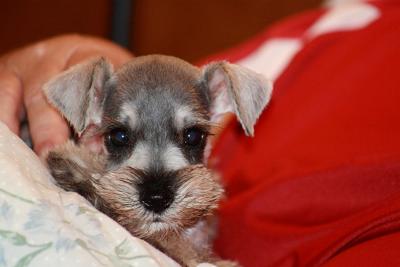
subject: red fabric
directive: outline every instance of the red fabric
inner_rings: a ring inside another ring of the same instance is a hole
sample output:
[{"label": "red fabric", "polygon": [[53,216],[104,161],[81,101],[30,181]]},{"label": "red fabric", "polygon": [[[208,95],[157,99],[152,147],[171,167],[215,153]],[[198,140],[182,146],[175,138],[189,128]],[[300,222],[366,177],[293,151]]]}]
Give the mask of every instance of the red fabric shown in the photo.
[{"label": "red fabric", "polygon": [[[236,122],[231,123],[214,150],[213,159],[227,186],[228,199],[223,203],[220,212],[219,236],[215,243],[216,250],[222,257],[238,260],[242,265],[250,267],[268,266],[376,266],[380,262],[385,264],[380,266],[400,266],[400,75],[400,5],[398,1],[380,2],[381,17],[364,29],[326,34],[308,42],[276,82],[271,104],[264,113],[255,128],[255,139],[245,137]],[[284,25],[297,25],[293,20]]]}]

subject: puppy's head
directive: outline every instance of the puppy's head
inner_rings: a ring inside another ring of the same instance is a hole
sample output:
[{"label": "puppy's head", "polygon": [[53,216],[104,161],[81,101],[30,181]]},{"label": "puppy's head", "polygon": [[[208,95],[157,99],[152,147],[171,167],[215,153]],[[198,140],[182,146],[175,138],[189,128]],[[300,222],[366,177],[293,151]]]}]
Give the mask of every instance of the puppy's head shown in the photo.
[{"label": "puppy's head", "polygon": [[224,62],[214,62],[200,69],[177,58],[165,56],[145,56],[136,58],[113,73],[111,65],[104,59],[97,59],[75,66],[52,80],[45,86],[45,93],[48,99],[68,120],[78,135],[78,146],[68,145],[49,154],[47,161],[57,182],[66,189],[79,192],[135,234],[144,237],[180,230],[191,226],[215,209],[222,194],[222,188],[216,178],[204,165],[204,150],[212,127],[223,113],[234,112],[247,135],[253,135],[255,122],[268,102],[271,94],[271,85],[262,76],[242,67]]}]

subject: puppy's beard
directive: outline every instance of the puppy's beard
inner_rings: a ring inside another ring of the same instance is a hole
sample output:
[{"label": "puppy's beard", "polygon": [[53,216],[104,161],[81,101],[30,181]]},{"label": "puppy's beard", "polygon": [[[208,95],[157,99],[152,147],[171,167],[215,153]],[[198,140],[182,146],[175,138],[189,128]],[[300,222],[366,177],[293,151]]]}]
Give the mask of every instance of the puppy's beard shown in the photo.
[{"label": "puppy's beard", "polygon": [[194,225],[203,218],[211,214],[216,208],[223,193],[223,189],[217,179],[207,168],[202,165],[194,165],[178,171],[176,176],[177,187],[174,200],[166,210],[159,214],[149,211],[139,200],[139,194],[137,186],[141,179],[141,171],[127,167],[107,173],[99,179],[93,181],[93,183],[96,193],[101,200],[96,203],[97,208],[106,213],[136,236],[144,238],[161,238],[166,237],[171,234],[179,234],[184,230]]}]

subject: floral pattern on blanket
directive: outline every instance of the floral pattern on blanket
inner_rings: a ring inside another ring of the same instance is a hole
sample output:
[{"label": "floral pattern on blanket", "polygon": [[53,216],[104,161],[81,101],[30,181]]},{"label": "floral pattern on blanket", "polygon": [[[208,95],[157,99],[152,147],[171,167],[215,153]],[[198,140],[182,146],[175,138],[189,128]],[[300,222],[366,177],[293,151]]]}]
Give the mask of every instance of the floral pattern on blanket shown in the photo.
[{"label": "floral pattern on blanket", "polygon": [[51,177],[38,159],[28,147],[17,137],[12,134],[5,126],[0,123],[0,267],[5,266],[23,267],[28,266],[52,267],[73,266],[116,266],[120,267],[169,266],[178,266],[175,262],[143,241],[132,236],[123,228],[106,216],[95,209],[78,194],[65,192],[54,185]]}]

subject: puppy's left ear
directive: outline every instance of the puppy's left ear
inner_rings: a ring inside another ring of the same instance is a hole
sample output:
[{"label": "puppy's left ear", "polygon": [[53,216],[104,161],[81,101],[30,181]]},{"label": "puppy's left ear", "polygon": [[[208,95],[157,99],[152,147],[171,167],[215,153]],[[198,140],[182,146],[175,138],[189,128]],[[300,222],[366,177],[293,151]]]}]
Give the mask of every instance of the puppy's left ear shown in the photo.
[{"label": "puppy's left ear", "polygon": [[206,83],[208,87],[208,94],[210,101],[211,120],[218,120],[218,117],[227,112],[233,112],[240,122],[247,136],[254,136],[254,126],[257,120],[270,99],[272,91],[272,83],[262,75],[243,67],[223,61],[207,64],[203,69],[203,79]]},{"label": "puppy's left ear", "polygon": [[89,125],[100,125],[102,117],[104,100],[106,93],[105,85],[112,74],[112,65],[103,58],[96,58],[74,66],[54,78],[44,85],[44,92],[49,102],[58,109],[73,127],[76,132],[80,135]]}]

